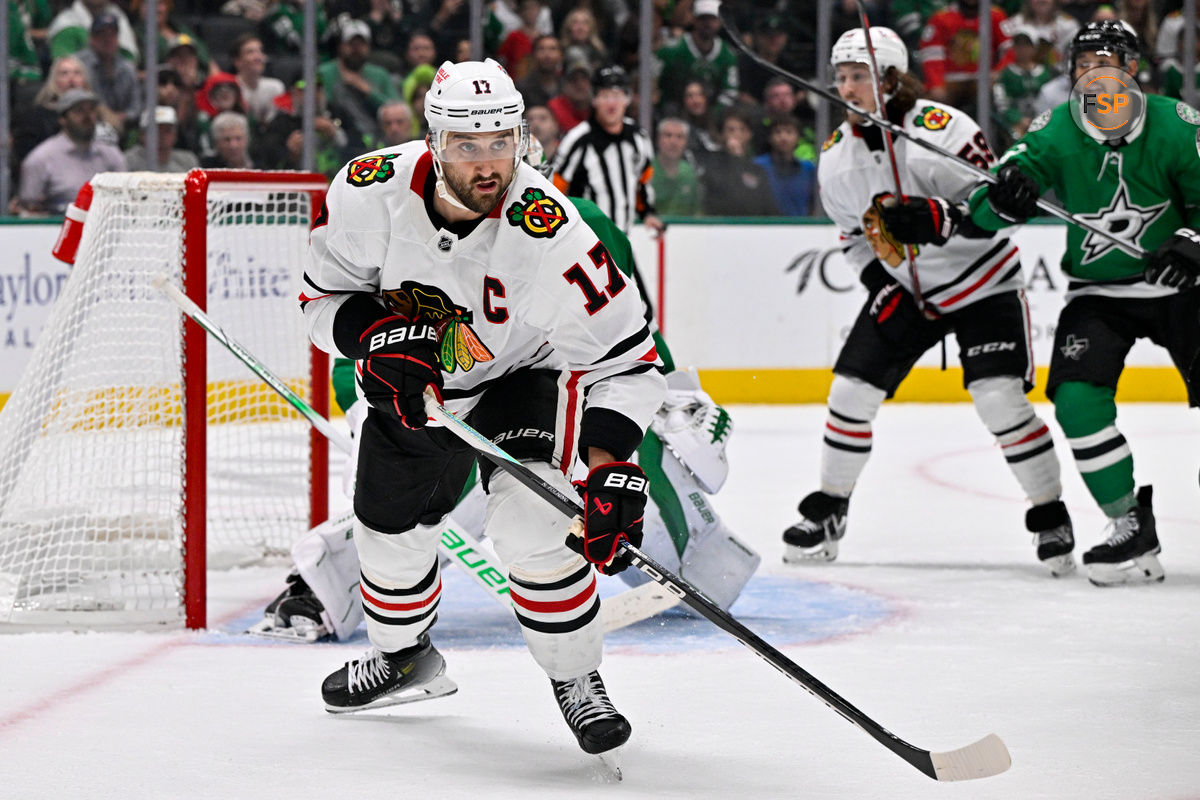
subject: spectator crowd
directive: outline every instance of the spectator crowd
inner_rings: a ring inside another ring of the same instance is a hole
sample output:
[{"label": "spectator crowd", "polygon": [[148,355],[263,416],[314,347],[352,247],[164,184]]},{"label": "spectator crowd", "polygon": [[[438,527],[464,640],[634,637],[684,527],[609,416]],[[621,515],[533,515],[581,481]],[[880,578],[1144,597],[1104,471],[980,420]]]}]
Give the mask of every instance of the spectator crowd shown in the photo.
[{"label": "spectator crowd", "polygon": [[[298,169],[304,144],[301,132],[303,3],[298,0],[159,0],[157,97],[145,98],[143,0],[9,0],[11,160],[16,191],[9,213],[60,215],[83,182],[98,171],[150,169],[182,172],[195,166]],[[815,99],[737,52],[720,24],[720,0],[654,0],[651,64],[639,61],[638,0],[487,0],[483,48],[512,74],[526,101],[528,126],[552,163],[561,140],[573,127],[595,119],[596,77],[616,65],[628,76],[629,112],[637,111],[640,70],[652,70],[653,155],[649,197],[661,216],[804,216],[820,212],[816,197]],[[354,155],[424,136],[423,100],[441,62],[471,57],[468,0],[318,0],[316,168],[329,176]],[[1200,86],[1200,74],[1183,75],[1184,22],[1179,1],[998,0],[991,5],[992,145],[997,152],[1022,134],[1036,114],[1067,99],[1064,50],[1083,21],[1120,18],[1133,27],[1142,47],[1142,88],[1180,98],[1185,80]],[[975,106],[980,26],[978,0],[870,0],[871,23],[892,26],[910,46],[910,69],[925,85],[924,96],[978,114]],[[859,24],[855,0],[739,0],[728,7],[748,43],[762,59],[812,81],[825,54],[815,51],[818,2],[833,2],[833,38]],[[141,140],[150,125],[157,130],[157,154],[148,154]]]}]

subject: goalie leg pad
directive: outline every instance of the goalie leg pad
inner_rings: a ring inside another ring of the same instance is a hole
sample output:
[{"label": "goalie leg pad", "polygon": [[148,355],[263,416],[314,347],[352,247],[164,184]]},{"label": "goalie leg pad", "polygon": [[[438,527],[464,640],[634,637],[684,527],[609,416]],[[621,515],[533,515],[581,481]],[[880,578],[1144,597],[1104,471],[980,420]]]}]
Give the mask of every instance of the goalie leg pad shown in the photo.
[{"label": "goalie leg pad", "polygon": [[[596,670],[600,662],[603,632],[595,573],[590,564],[565,546],[568,522],[561,513],[529,491],[506,472],[497,471],[491,476],[485,529],[502,561],[509,567],[510,594],[526,643],[533,657],[552,679],[563,680]],[[550,484],[566,493],[575,492],[562,473],[543,462],[530,462],[526,465]]]},{"label": "goalie leg pad", "polygon": [[724,610],[728,611],[753,575],[761,562],[761,556],[748,545],[740,540],[718,521],[718,525],[701,537],[692,537],[683,558],[680,575]]},{"label": "goalie leg pad", "polygon": [[873,440],[872,422],[887,394],[885,390],[876,387],[860,379],[835,373],[828,399],[828,416],[824,431],[821,464],[821,487],[824,492],[837,496],[849,496],[869,458]]},{"label": "goalie leg pad", "polygon": [[354,540],[354,519],[332,519],[312,530],[293,546],[292,555],[296,569],[323,606],[322,617],[326,627],[341,640],[349,638],[363,619],[362,596],[359,587],[360,568]]},{"label": "goalie leg pad", "polygon": [[442,530],[441,524],[421,525],[400,534],[386,534],[373,530],[356,520],[354,527],[354,541],[361,561],[360,592],[370,642],[382,652],[394,652],[415,645],[419,636],[431,626],[434,621],[442,587],[436,545]]},{"label": "goalie leg pad", "polygon": [[1010,469],[1033,505],[1041,505],[1058,499],[1062,492],[1060,466],[1049,427],[1038,416],[1025,394],[1023,379],[1013,376],[983,378],[973,381],[967,386],[977,412],[986,427],[996,438]]}]

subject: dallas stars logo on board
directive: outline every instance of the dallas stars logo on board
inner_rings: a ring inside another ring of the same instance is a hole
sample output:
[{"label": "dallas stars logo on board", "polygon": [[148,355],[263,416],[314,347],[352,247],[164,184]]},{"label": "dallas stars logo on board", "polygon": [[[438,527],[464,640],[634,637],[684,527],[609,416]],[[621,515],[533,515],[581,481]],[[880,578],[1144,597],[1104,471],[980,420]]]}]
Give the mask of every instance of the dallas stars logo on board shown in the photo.
[{"label": "dallas stars logo on board", "polygon": [[[1117,190],[1108,206],[1090,214],[1078,214],[1080,218],[1099,227],[1121,241],[1136,246],[1143,232],[1159,218],[1168,206],[1169,201],[1150,206],[1139,206],[1130,202],[1126,185],[1122,179]],[[1086,264],[1099,259],[1117,247],[1110,239],[1088,232],[1082,244],[1084,255],[1081,263]]]},{"label": "dallas stars logo on board", "polygon": [[563,206],[538,188],[528,188],[521,196],[521,202],[515,202],[505,211],[510,224],[520,228],[535,238],[552,238],[561,226],[568,221]]},{"label": "dallas stars logo on board", "polygon": [[395,168],[392,161],[398,154],[382,155],[364,156],[351,161],[348,167],[346,179],[350,185],[360,187],[388,181],[395,175]]},{"label": "dallas stars logo on board", "polygon": [[492,361],[495,357],[472,329],[473,314],[468,308],[453,303],[446,293],[439,288],[410,281],[403,281],[399,289],[384,290],[383,299],[390,310],[411,318],[421,317],[429,322],[437,329],[440,338],[439,357],[444,371],[451,374],[460,367],[464,372],[471,370],[477,362]]}]

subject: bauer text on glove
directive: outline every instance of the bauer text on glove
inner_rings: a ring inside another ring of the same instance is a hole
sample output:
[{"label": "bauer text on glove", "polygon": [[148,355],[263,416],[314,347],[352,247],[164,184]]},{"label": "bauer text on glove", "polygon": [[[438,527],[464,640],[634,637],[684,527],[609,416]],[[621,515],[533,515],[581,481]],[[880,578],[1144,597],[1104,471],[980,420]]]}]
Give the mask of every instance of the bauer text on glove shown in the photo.
[{"label": "bauer text on glove", "polygon": [[630,565],[630,558],[617,554],[621,539],[640,547],[643,537],[642,528],[647,496],[648,480],[639,466],[626,462],[613,462],[592,468],[585,481],[577,483],[585,505],[583,536],[573,533],[567,537],[567,546],[582,555],[604,574],[616,574]]},{"label": "bauer text on glove", "polygon": [[374,407],[396,415],[408,428],[422,428],[428,420],[424,407],[423,394],[427,386],[432,386],[440,399],[443,382],[437,348],[439,337],[436,326],[419,317],[411,319],[401,314],[379,320],[362,334],[361,341],[366,352],[362,362],[362,387],[365,398]]}]

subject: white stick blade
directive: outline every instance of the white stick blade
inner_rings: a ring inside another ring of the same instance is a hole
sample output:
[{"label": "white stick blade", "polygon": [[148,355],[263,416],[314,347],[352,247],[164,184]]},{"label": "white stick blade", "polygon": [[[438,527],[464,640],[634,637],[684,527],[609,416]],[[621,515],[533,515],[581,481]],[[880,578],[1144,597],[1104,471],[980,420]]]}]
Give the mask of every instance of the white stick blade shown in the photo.
[{"label": "white stick blade", "polygon": [[680,599],[655,582],[651,581],[602,600],[601,611],[605,633],[623,628],[658,614],[678,604]]},{"label": "white stick blade", "polygon": [[1011,757],[1003,741],[996,734],[990,734],[981,740],[960,749],[939,753],[929,753],[937,776],[938,781],[954,781],[975,779],[993,776],[1006,771],[1011,765]]}]

